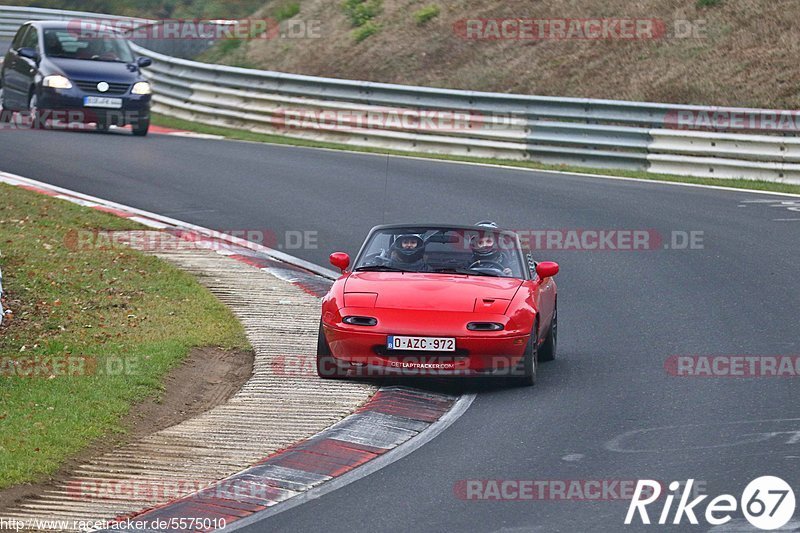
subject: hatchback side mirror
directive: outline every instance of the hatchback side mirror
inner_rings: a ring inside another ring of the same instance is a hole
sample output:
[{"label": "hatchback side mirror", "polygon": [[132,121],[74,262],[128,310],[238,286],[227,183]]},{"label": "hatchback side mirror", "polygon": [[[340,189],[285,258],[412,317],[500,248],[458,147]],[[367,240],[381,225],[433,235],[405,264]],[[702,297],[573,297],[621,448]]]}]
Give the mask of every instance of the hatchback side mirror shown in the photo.
[{"label": "hatchback side mirror", "polygon": [[40,55],[35,48],[27,47],[23,47],[18,50],[19,56],[27,58],[32,60],[38,63],[40,59]]},{"label": "hatchback side mirror", "polygon": [[152,61],[150,58],[146,57],[139,57],[136,62],[137,66],[141,68],[143,68],[148,67],[152,65]]}]

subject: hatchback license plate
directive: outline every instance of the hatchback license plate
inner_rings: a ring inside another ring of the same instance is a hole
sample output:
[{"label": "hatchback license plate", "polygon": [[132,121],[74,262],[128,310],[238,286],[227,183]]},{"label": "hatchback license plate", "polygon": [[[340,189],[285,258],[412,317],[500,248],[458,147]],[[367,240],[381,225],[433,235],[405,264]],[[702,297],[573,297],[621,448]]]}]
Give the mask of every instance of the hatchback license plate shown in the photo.
[{"label": "hatchback license plate", "polygon": [[99,97],[91,96],[85,96],[84,99],[84,106],[89,107],[96,107],[105,108],[118,109],[122,107],[122,99],[120,98]]}]

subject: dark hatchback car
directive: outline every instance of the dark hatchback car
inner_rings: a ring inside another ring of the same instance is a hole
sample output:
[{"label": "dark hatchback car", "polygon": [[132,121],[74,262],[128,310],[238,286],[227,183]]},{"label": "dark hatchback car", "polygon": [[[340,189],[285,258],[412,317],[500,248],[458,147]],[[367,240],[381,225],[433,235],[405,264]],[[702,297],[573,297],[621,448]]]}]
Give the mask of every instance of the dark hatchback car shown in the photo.
[{"label": "dark hatchback car", "polygon": [[4,110],[29,113],[34,125],[44,125],[49,118],[70,122],[95,123],[100,131],[105,131],[112,125],[122,126],[131,125],[134,135],[143,136],[148,132],[150,119],[151,86],[139,70],[151,64],[150,58],[135,57],[124,36],[110,30],[96,29],[89,34],[82,31],[77,25],[64,21],[36,21],[23,24],[16,34],[0,70],[0,113]]}]

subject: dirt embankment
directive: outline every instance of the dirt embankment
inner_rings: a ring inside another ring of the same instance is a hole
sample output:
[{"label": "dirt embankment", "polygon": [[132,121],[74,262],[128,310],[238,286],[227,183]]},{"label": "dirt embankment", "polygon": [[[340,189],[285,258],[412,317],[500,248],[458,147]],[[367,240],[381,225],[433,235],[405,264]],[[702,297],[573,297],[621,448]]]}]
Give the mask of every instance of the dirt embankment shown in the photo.
[{"label": "dirt embankment", "polygon": [[[223,49],[207,57],[220,62],[302,74],[456,88],[514,93],[792,109],[800,106],[800,71],[795,64],[800,51],[800,10],[796,0],[638,0],[572,0],[450,1],[366,0],[378,5],[377,14],[369,19],[370,35],[357,43],[342,1],[304,0],[299,3],[299,12],[288,20],[301,25],[318,21],[319,29],[314,38],[281,38],[222,44]],[[527,30],[511,25],[498,32],[485,25],[465,39],[465,20],[499,18],[545,19],[545,23],[533,21],[531,33],[538,38],[513,39]],[[656,33],[650,39],[646,31],[627,39],[617,24],[622,19],[654,20]],[[255,16],[272,16],[287,0],[269,1]],[[589,19],[597,25],[575,25],[567,19]],[[423,8],[439,13],[421,22]],[[593,38],[599,27],[599,33],[612,38]]]}]

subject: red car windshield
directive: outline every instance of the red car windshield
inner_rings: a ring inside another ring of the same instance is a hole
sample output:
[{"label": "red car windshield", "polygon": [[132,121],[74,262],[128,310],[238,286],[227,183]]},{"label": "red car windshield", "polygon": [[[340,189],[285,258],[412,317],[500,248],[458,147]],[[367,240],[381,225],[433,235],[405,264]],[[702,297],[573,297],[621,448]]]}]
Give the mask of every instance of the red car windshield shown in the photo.
[{"label": "red car windshield", "polygon": [[523,256],[518,239],[513,233],[487,228],[470,229],[439,227],[404,227],[378,230],[371,234],[354,266],[355,271],[374,270],[390,270],[435,273],[449,273],[524,278]]}]

